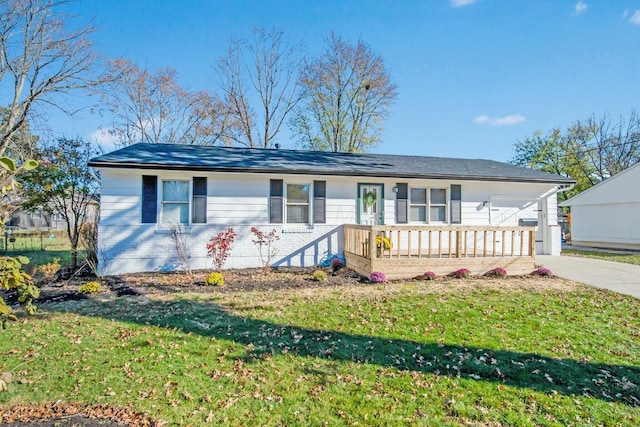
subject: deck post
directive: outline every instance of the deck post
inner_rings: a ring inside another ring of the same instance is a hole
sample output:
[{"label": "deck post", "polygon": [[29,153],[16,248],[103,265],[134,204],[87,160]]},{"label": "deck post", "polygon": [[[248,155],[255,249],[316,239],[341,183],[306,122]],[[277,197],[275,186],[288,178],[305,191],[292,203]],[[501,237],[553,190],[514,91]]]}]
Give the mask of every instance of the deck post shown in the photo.
[{"label": "deck post", "polygon": [[373,260],[376,256],[377,247],[376,242],[376,238],[374,230],[372,226],[369,232],[369,243],[368,245],[369,259]]},{"label": "deck post", "polygon": [[529,256],[533,257],[535,253],[535,232],[534,230],[530,230],[529,233]]}]

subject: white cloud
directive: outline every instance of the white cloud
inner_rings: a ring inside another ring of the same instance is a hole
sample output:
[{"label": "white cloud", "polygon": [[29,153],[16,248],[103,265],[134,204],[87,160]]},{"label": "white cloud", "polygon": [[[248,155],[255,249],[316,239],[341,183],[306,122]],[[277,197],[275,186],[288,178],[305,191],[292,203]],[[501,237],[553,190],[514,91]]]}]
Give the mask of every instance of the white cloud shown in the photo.
[{"label": "white cloud", "polygon": [[629,19],[629,22],[635,25],[640,25],[640,10],[636,10],[633,14]]},{"label": "white cloud", "polygon": [[487,115],[481,115],[473,119],[475,124],[487,124],[493,126],[515,125],[525,121],[526,119],[525,117],[519,114],[510,115],[503,117],[491,117]]},{"label": "white cloud", "polygon": [[474,122],[477,124],[482,124],[487,123],[492,119],[487,115],[480,115],[474,119]]},{"label": "white cloud", "polygon": [[574,11],[576,15],[583,13],[588,7],[588,5],[582,1],[579,1],[575,4]]},{"label": "white cloud", "polygon": [[106,152],[112,151],[116,147],[117,139],[113,134],[109,132],[109,129],[97,129],[89,134],[90,141],[94,143],[100,147]]},{"label": "white cloud", "polygon": [[476,3],[477,0],[450,0],[451,6],[456,7],[456,8],[465,6],[470,5]]}]

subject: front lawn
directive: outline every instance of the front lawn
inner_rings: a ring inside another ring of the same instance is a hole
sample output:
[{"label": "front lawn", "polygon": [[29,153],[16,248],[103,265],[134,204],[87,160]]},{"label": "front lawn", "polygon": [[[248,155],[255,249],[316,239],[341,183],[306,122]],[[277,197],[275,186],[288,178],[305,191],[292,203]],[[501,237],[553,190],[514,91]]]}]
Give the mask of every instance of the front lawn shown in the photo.
[{"label": "front lawn", "polygon": [[14,370],[13,391],[0,393],[0,415],[16,404],[38,402],[78,402],[127,406],[173,425],[457,425],[507,426],[522,425],[640,425],[640,300],[572,284],[560,279],[507,278],[378,285],[321,286],[310,289],[216,294],[165,294],[91,299],[41,305],[37,316],[0,332],[0,371]]},{"label": "front lawn", "polygon": [[584,257],[604,260],[639,265],[640,265],[640,253],[636,254],[626,254],[592,250],[584,250],[568,248],[562,248],[562,255]]}]

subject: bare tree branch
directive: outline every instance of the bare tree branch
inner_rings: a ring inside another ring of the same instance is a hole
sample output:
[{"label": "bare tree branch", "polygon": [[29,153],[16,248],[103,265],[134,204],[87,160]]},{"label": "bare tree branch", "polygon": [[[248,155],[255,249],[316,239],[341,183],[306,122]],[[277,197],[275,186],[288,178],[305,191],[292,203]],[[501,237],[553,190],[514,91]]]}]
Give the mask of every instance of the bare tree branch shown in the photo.
[{"label": "bare tree branch", "polygon": [[56,12],[56,8],[65,2],[58,0],[5,0],[0,5],[0,84],[10,89],[8,111],[6,118],[0,122],[0,154],[4,153],[13,136],[23,127],[33,110],[37,108],[38,104],[47,103],[65,111],[56,95],[65,95],[74,90],[90,88],[102,83],[105,79],[95,76],[99,60],[87,38],[96,28],[90,25],[76,30],[67,30],[65,26],[67,17]]},{"label": "bare tree branch", "polygon": [[368,45],[359,40],[355,46],[332,34],[327,41],[327,48],[322,56],[306,63],[300,75],[300,82],[304,92],[302,107],[298,109],[291,123],[292,130],[297,134],[305,147],[314,150],[341,152],[355,152],[366,151],[380,140],[381,124],[389,113],[389,108],[397,96],[396,86],[386,72],[382,58],[372,52]]},{"label": "bare tree branch", "polygon": [[154,73],[141,69],[129,60],[117,59],[110,62],[108,74],[111,78],[110,82],[100,88],[101,105],[100,109],[109,113],[113,120],[109,132],[117,138],[119,145],[124,146],[139,142],[154,143],[194,144],[213,145],[217,143],[226,143],[226,127],[230,125],[229,115],[222,102],[203,91],[189,92],[178,84],[176,71],[172,69],[161,69]]},{"label": "bare tree branch", "polygon": [[230,130],[236,130],[228,136],[235,143],[249,147],[269,148],[281,129],[289,115],[300,99],[298,88],[297,75],[301,62],[301,47],[292,45],[285,37],[282,31],[274,29],[268,30],[255,27],[248,39],[233,38],[225,55],[218,60],[217,69],[220,79],[220,85],[229,111],[235,124]]}]

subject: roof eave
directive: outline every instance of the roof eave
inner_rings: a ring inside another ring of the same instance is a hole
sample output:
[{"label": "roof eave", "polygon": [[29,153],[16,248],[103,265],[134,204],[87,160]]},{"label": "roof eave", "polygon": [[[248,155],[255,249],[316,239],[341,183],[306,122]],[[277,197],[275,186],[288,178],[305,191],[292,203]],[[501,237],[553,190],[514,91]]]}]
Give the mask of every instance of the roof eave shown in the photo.
[{"label": "roof eave", "polygon": [[88,166],[99,168],[132,169],[154,170],[195,171],[239,173],[279,174],[300,175],[345,176],[353,176],[410,179],[414,178],[427,179],[442,179],[472,181],[512,182],[529,183],[560,184],[569,184],[575,182],[569,179],[563,180],[536,178],[526,178],[491,176],[461,175],[435,174],[405,174],[397,172],[365,172],[361,171],[345,172],[338,173],[334,171],[303,169],[299,170],[293,169],[261,168],[242,169],[236,168],[214,168],[203,166],[181,165],[152,164],[148,163],[133,163],[111,162],[100,161],[98,162],[89,162]]}]

